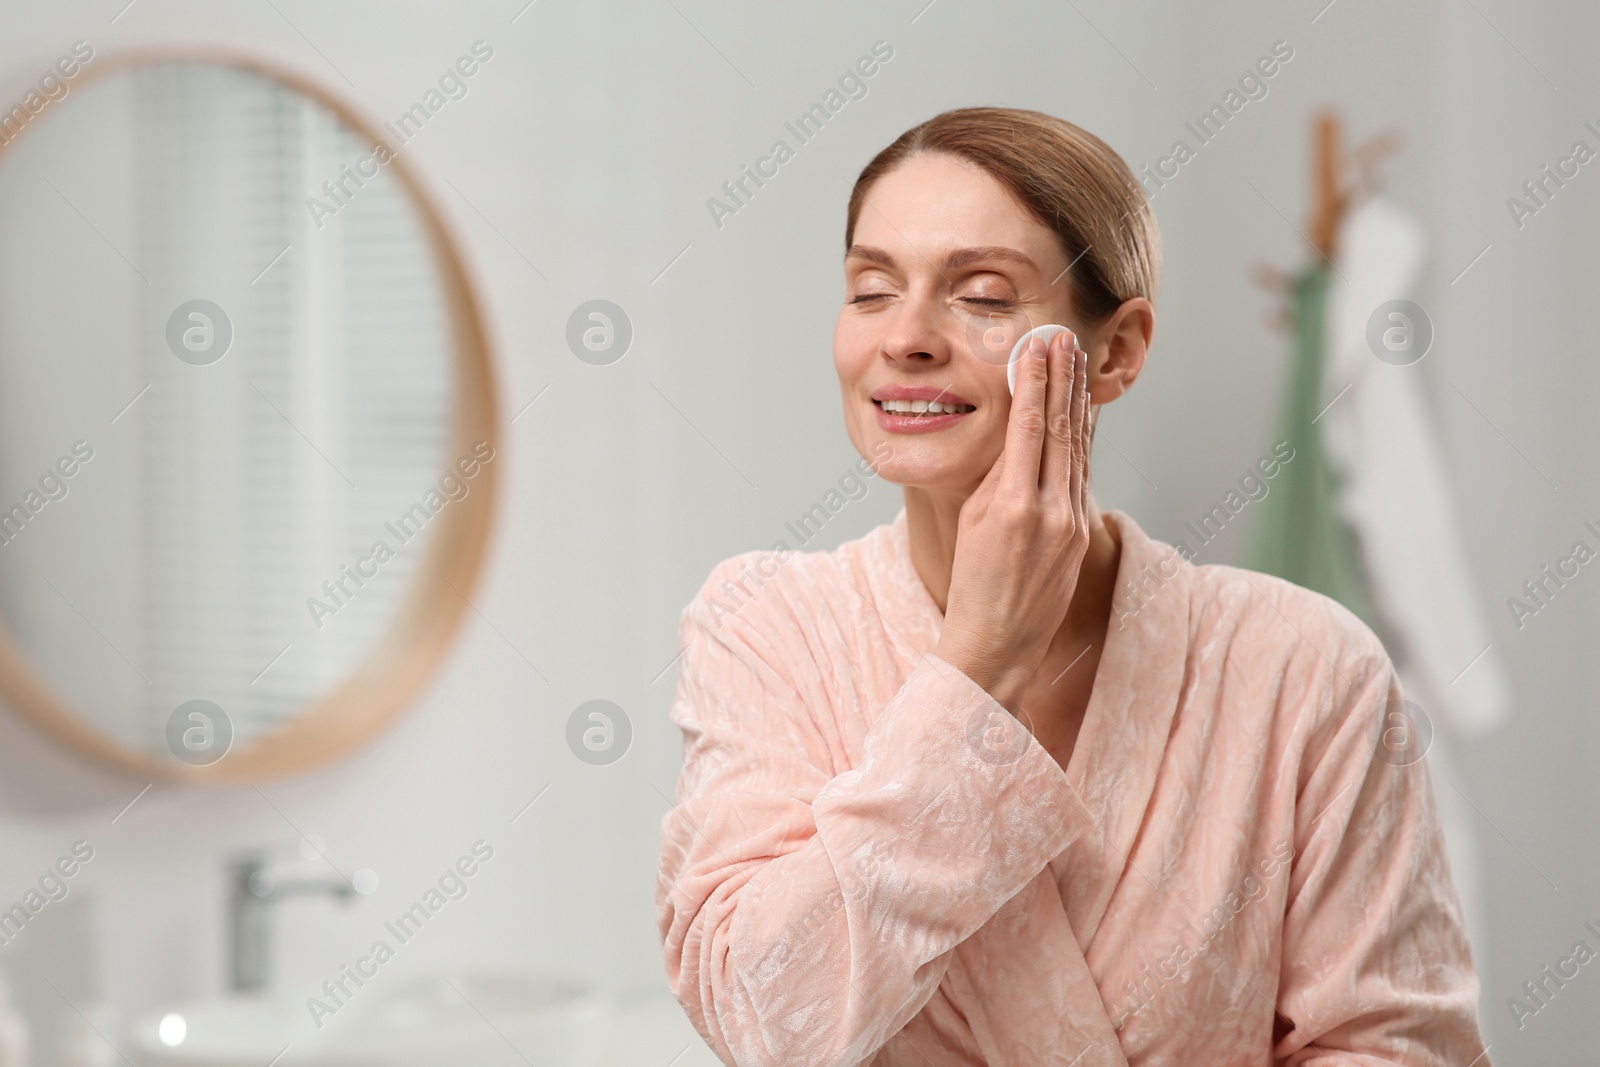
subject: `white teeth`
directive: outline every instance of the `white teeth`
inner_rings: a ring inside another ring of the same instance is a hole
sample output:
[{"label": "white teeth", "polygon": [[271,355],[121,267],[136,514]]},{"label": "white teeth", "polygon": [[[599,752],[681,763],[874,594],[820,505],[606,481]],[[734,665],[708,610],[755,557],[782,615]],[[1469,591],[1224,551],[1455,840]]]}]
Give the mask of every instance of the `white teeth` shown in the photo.
[{"label": "white teeth", "polygon": [[885,411],[898,414],[911,415],[935,415],[975,410],[973,406],[917,399],[887,399],[880,402]]}]

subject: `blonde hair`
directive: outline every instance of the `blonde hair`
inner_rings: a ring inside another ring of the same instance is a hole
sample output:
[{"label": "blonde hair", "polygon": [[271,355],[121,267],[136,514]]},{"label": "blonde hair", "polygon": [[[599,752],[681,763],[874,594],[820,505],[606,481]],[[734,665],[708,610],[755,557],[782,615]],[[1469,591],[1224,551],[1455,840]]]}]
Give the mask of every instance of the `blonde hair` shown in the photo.
[{"label": "blonde hair", "polygon": [[1126,300],[1139,296],[1153,301],[1160,268],[1160,240],[1148,198],[1124,160],[1100,138],[1064,120],[1033,110],[991,107],[973,107],[946,111],[908,130],[876,155],[857,177],[849,202],[844,246],[849,249],[861,206],[874,182],[918,153],[946,153],[976,164],[1004,185],[1031,214],[1058,236],[1070,267],[1073,308],[1089,324],[1100,324]]}]

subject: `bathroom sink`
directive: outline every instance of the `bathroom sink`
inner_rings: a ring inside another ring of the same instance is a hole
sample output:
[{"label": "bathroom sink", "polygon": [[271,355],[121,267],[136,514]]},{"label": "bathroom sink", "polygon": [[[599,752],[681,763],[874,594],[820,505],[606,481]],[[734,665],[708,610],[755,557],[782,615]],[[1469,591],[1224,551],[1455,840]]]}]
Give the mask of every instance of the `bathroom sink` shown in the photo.
[{"label": "bathroom sink", "polygon": [[467,978],[435,977],[416,982],[378,1003],[372,1014],[360,1020],[348,1040],[341,1042],[340,1063],[427,1067],[469,1063],[477,1067],[545,1067],[590,1067],[598,1038],[604,1005],[582,985],[520,976],[484,975]]},{"label": "bathroom sink", "polygon": [[[268,1061],[289,1045],[297,1046],[296,1052],[302,1054],[328,1044],[329,1034],[318,1034],[311,1026],[303,1004],[248,996],[190,1003],[142,1021],[135,1026],[129,1051],[138,1067],[212,1067],[241,1067],[252,1062],[261,1064],[264,1050]],[[322,1062],[286,1055],[278,1064]]]},{"label": "bathroom sink", "polygon": [[577,983],[513,974],[435,975],[355,998],[317,1029],[304,1002],[270,997],[232,997],[192,1003],[142,1019],[133,1030],[130,1053],[137,1067],[307,1067],[435,1067],[471,1062],[474,1066],[596,1067],[606,1009],[600,1000]]}]

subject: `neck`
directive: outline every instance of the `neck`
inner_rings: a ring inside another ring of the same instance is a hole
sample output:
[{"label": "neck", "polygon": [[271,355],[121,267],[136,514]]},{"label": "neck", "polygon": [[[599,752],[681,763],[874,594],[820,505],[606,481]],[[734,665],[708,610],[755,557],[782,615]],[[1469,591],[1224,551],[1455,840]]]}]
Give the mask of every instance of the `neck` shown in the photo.
[{"label": "neck", "polygon": [[[910,556],[916,570],[941,613],[946,612],[960,509],[971,492],[928,489],[908,486],[904,490]],[[1120,537],[1111,531],[1095,501],[1091,489],[1087,492],[1090,541],[1069,607],[1056,637],[1079,645],[1082,638],[1103,633],[1109,621],[1121,551]]]}]

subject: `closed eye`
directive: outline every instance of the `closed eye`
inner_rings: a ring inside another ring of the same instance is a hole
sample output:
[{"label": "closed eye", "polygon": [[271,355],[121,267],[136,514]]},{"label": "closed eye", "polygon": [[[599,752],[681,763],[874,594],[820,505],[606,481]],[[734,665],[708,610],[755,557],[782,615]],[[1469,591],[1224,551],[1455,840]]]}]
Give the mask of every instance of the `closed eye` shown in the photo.
[{"label": "closed eye", "polygon": [[[995,298],[981,298],[970,297],[961,299],[965,302],[987,307],[1008,307],[1013,305],[1011,301]],[[884,293],[866,293],[859,294],[851,299],[848,303],[855,304],[878,299],[886,298],[894,294]]]}]

